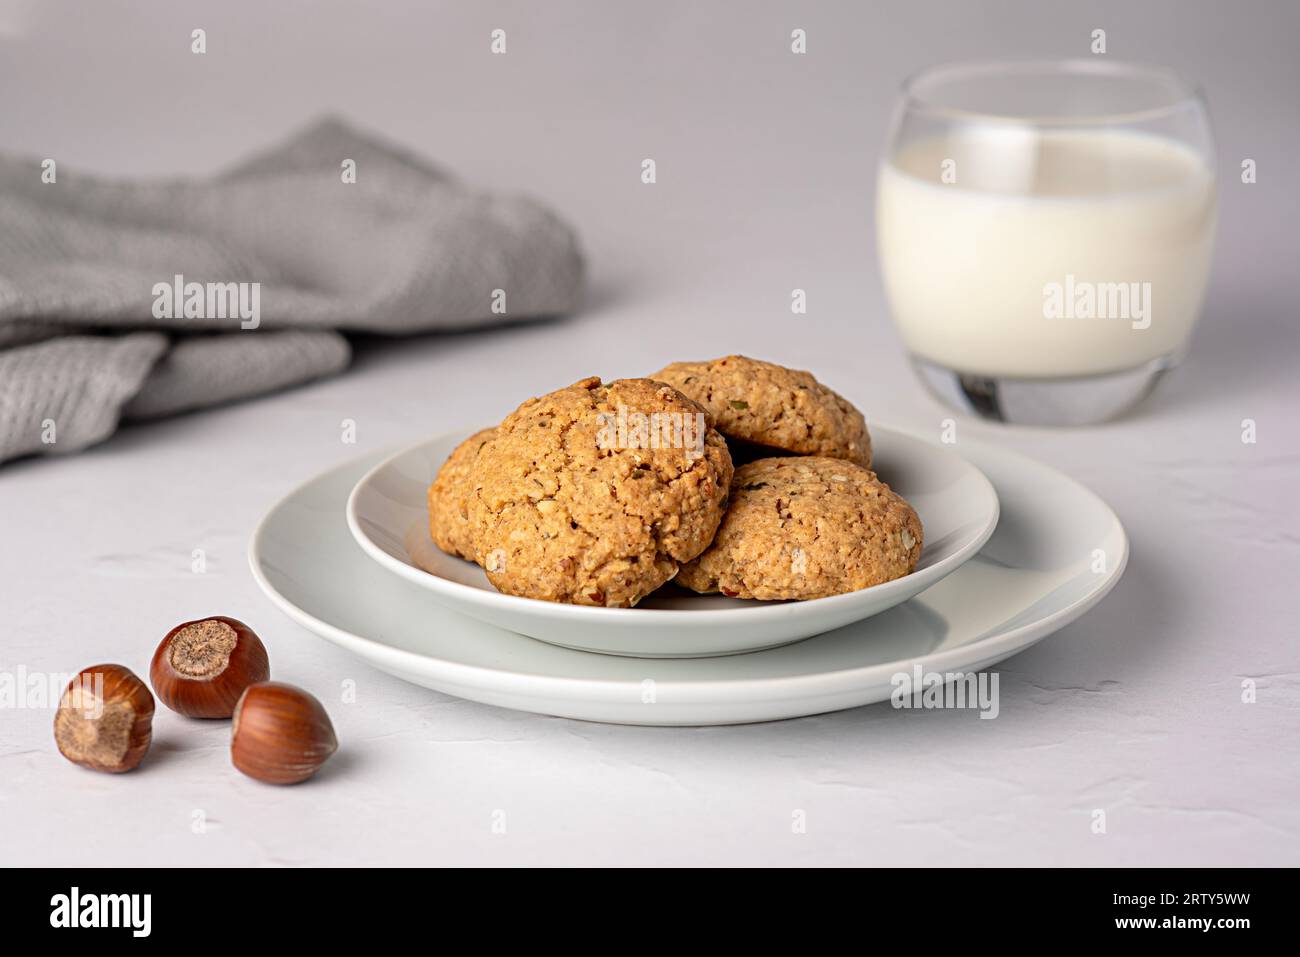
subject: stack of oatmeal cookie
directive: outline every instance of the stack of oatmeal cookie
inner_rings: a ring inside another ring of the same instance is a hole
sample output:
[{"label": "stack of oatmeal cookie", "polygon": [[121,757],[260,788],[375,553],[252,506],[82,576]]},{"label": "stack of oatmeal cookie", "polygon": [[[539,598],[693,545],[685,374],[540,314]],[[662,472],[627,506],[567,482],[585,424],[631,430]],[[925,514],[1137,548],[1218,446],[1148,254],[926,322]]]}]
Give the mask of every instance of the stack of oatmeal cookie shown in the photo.
[{"label": "stack of oatmeal cookie", "polygon": [[628,608],[670,580],[693,591],[762,600],[811,599],[858,590],[906,575],[914,569],[922,548],[922,526],[913,508],[871,472],[871,443],[864,417],[852,404],[807,373],[740,355],[705,362],[676,362],[647,378],[604,382],[594,377],[525,403],[495,428],[476,433],[455,449],[429,488],[430,531],[438,548],[482,565],[493,585],[503,593],[551,601]]}]

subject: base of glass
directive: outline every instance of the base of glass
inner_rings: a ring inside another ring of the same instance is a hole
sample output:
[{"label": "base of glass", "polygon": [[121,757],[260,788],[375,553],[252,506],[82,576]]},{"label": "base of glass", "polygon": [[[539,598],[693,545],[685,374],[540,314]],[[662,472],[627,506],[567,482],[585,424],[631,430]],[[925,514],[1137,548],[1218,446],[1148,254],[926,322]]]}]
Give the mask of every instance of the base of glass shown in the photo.
[{"label": "base of glass", "polygon": [[1171,354],[1150,361],[1136,368],[1119,372],[1079,377],[1043,379],[1023,379],[987,376],[964,373],[915,356],[910,357],[921,379],[940,400],[961,411],[986,419],[1016,424],[1043,426],[1069,426],[1095,424],[1118,417],[1140,403],[1154,388],[1160,378],[1177,364],[1179,356]]}]

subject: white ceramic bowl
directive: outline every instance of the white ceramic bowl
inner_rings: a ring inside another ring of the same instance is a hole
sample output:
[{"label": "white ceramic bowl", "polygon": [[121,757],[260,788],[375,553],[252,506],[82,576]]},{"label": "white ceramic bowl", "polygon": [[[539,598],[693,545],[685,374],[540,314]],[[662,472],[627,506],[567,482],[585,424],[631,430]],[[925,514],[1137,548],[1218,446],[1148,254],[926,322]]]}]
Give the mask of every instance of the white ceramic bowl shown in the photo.
[{"label": "white ceramic bowl", "polygon": [[855,592],[802,602],[761,602],[697,595],[669,585],[631,609],[568,605],[506,595],[495,590],[480,567],[439,551],[428,533],[427,486],[452,449],[474,429],[428,440],[385,459],[358,482],[347,502],[347,525],[364,551],[388,570],[425,588],[448,609],[540,640],[580,650],[637,657],[703,657],[748,652],[804,639],[874,615],[906,600],[945,577],[978,552],[996,528],[1000,506],[992,485],[978,469],[949,449],[878,425],[872,429],[874,469],[916,509],[924,528],[924,549],[915,572],[905,577]]}]

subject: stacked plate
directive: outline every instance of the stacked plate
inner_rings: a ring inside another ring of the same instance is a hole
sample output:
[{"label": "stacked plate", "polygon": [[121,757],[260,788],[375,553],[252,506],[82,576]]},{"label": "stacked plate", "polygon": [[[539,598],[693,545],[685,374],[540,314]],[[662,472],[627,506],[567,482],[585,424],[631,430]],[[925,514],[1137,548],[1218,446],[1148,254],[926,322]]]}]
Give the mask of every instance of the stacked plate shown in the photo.
[{"label": "stacked plate", "polygon": [[307,482],[272,508],[253,535],[249,560],[259,585],[292,619],[381,669],[415,683],[466,698],[528,711],[583,719],[646,725],[700,725],[772,720],[854,707],[888,699],[903,674],[951,675],[986,668],[1080,617],[1113,587],[1127,562],[1128,542],[1117,516],[1086,488],[1040,463],[987,446],[963,442],[960,453],[904,433],[873,425],[874,469],[916,509],[925,529],[924,551],[913,574],[862,591],[803,602],[758,602],[697,595],[667,587],[631,609],[563,605],[499,594],[478,567],[440,552],[429,539],[426,490],[440,464],[472,429],[426,441],[395,454],[365,456]]}]

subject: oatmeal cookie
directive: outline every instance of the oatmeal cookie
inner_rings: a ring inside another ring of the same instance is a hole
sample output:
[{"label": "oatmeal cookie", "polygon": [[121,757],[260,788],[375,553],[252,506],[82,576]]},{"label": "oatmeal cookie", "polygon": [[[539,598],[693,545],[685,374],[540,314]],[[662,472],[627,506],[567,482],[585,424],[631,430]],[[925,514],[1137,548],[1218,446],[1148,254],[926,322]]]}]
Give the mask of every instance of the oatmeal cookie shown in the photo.
[{"label": "oatmeal cookie", "polygon": [[864,417],[851,403],[821,383],[810,373],[743,356],[735,355],[709,361],[672,363],[650,377],[670,384],[702,405],[712,415],[717,429],[730,439],[800,455],[817,455],[849,460],[869,468],[871,461],[870,439]]},{"label": "oatmeal cookie", "polygon": [[711,547],[680,570],[675,583],[699,592],[720,592],[733,597],[763,599],[811,599],[858,590],[904,576],[914,570],[922,548],[922,525],[912,507],[867,469],[839,459],[823,457],[784,457],[757,460],[735,470],[730,505]]},{"label": "oatmeal cookie", "polygon": [[440,469],[428,490],[428,507],[431,538],[442,551],[473,561],[474,555],[466,511],[467,497],[471,489],[468,479],[471,466],[482,448],[495,434],[495,428],[480,430],[458,445]]},{"label": "oatmeal cookie", "polygon": [[494,585],[503,593],[560,602],[617,607],[629,607],[676,575],[678,567],[707,548],[722,518],[733,468],[725,442],[699,406],[666,384],[646,379],[617,380],[606,385],[594,376],[540,398],[530,399],[504,420],[472,465],[467,512],[476,558]]}]

